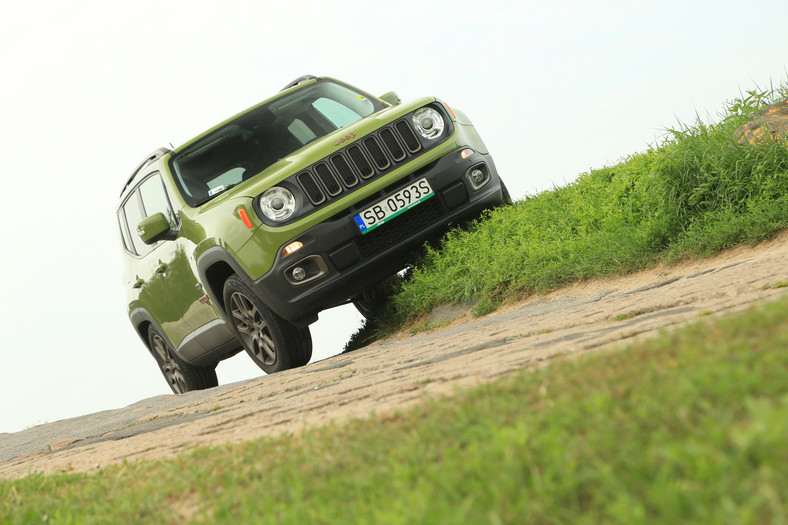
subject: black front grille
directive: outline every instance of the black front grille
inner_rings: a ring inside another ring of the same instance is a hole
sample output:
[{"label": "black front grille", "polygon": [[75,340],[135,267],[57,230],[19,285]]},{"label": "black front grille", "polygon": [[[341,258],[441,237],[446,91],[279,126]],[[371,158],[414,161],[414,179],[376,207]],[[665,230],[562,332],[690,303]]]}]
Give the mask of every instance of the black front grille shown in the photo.
[{"label": "black front grille", "polygon": [[395,123],[394,127],[405,144],[408,150],[412,153],[418,152],[421,148],[421,144],[410,125],[407,121],[402,120]]},{"label": "black front grille", "polygon": [[355,186],[358,182],[358,180],[353,169],[344,156],[340,155],[334,155],[331,159],[331,163],[335,169],[345,186],[349,188]]},{"label": "black front grille", "polygon": [[351,161],[356,167],[362,178],[368,178],[375,174],[374,169],[368,160],[361,147],[357,145],[349,146],[346,151]]},{"label": "black front grille", "polygon": [[303,172],[297,175],[296,179],[303,189],[313,205],[318,205],[325,201],[326,198],[323,192],[311,173],[307,171],[308,172]]},{"label": "black front grille", "polygon": [[406,157],[406,154],[395,135],[394,131],[389,128],[385,128],[380,132],[380,136],[388,152],[394,161],[398,162],[402,160]]},{"label": "black front grille", "polygon": [[362,256],[366,258],[376,254],[412,236],[417,232],[435,223],[443,215],[444,211],[439,199],[436,195],[395,218],[364,235],[357,239],[356,243]]},{"label": "black front grille", "polygon": [[[340,198],[343,193],[393,169],[412,158],[414,154],[421,151],[423,147],[406,117],[393,123],[385,126],[313,165],[295,177],[295,181],[301,187],[313,206],[323,205],[336,198]],[[433,146],[441,142],[437,141]]]},{"label": "black front grille", "polygon": [[329,167],[324,161],[314,166],[314,170],[317,176],[322,183],[329,195],[334,196],[338,195],[342,190],[342,189],[338,181]]},{"label": "black front grille", "polygon": [[370,155],[378,170],[382,171],[390,166],[390,162],[382,148],[376,137],[372,136],[363,140],[363,143]]}]

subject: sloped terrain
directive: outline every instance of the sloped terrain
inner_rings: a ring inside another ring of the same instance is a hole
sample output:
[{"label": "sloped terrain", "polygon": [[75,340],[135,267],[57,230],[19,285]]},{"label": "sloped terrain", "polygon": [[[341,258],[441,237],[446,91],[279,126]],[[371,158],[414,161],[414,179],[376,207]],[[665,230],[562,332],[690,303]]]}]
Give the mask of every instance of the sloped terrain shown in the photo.
[{"label": "sloped terrain", "polygon": [[195,447],[237,442],[284,433],[298,434],[302,429],[392,412],[437,396],[449,396],[458,389],[485,383],[518,370],[540,367],[555,359],[615,348],[631,340],[656,336],[662,331],[714,316],[722,316],[788,294],[788,232],[772,240],[754,247],[738,247],[711,258],[655,268],[618,278],[590,280],[509,306],[479,319],[458,308],[440,308],[432,314],[433,329],[415,335],[399,334],[359,350],[271,376],[179,396],[164,396],[144,400],[128,407],[44,425],[13,434],[4,434],[0,443],[0,477],[21,477],[31,472],[93,471],[125,461],[171,457]]}]

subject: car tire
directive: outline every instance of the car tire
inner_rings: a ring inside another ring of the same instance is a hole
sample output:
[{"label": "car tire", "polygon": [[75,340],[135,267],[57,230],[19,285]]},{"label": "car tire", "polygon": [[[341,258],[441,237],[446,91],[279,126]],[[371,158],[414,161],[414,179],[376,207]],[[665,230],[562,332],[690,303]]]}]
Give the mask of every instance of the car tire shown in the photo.
[{"label": "car tire", "polygon": [[218,385],[218,381],[215,368],[211,367],[199,367],[188,364],[177,356],[170,345],[156,327],[150,326],[148,332],[148,339],[151,351],[164,377],[174,394],[181,394],[189,391],[207,389]]},{"label": "car tire", "polygon": [[380,315],[390,296],[395,284],[411,272],[408,268],[407,272],[401,275],[400,273],[392,275],[375,284],[363,292],[363,293],[352,298],[352,303],[359,313],[367,320],[371,320]]},{"label": "car tire", "polygon": [[500,184],[502,192],[503,202],[504,205],[511,205],[513,202],[510,195],[508,190],[502,180]]},{"label": "car tire", "polygon": [[376,317],[376,314],[385,302],[387,298],[381,285],[377,285],[357,296],[352,299],[352,303],[356,309],[365,319],[370,320]]},{"label": "car tire", "polygon": [[308,327],[299,330],[302,340],[302,350],[299,362],[296,366],[304,366],[311,360],[313,348],[313,343],[311,337],[311,333]]},{"label": "car tire", "polygon": [[241,342],[243,347],[255,363],[264,371],[269,374],[305,365],[311,359],[312,349],[312,342],[309,328],[298,328],[272,311],[251,289],[244,281],[234,275],[227,279],[224,286],[223,297],[229,323]]}]

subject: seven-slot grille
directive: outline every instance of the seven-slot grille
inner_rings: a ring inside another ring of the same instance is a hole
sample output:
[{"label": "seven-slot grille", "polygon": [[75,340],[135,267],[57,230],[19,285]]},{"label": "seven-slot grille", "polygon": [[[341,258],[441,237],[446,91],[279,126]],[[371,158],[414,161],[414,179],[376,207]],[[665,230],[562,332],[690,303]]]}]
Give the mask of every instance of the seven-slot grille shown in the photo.
[{"label": "seven-slot grille", "polygon": [[296,175],[296,180],[313,205],[317,206],[378,174],[388,171],[407,158],[409,154],[414,154],[422,150],[422,145],[408,121],[403,119],[384,127],[312,166]]}]

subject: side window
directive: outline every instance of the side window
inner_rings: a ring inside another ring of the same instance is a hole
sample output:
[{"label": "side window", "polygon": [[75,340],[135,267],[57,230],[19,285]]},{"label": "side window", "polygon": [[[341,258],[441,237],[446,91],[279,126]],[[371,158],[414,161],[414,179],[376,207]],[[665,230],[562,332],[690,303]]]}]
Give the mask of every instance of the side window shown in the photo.
[{"label": "side window", "polygon": [[123,214],[128,225],[131,242],[133,246],[133,251],[140,255],[144,255],[150,251],[151,247],[144,244],[137,234],[136,226],[145,217],[140,199],[138,190],[135,190],[126,201],[122,208]]},{"label": "side window", "polygon": [[118,221],[122,239],[125,249],[130,252],[134,253],[135,249],[133,245],[127,228],[124,214],[122,210],[118,210]]},{"label": "side window", "polygon": [[118,214],[121,232],[125,244],[127,249],[139,255],[144,255],[151,251],[153,247],[142,242],[137,233],[137,225],[145,218],[159,212],[163,213],[173,228],[177,226],[177,222],[159,174],[155,174],[144,181],[133,191],[122,206]]},{"label": "side window", "polygon": [[[157,213],[163,213],[173,229],[177,225],[175,217],[159,174],[155,174],[144,181],[138,188],[143,204],[144,217],[148,217]],[[131,229],[136,233],[136,222]]]}]

